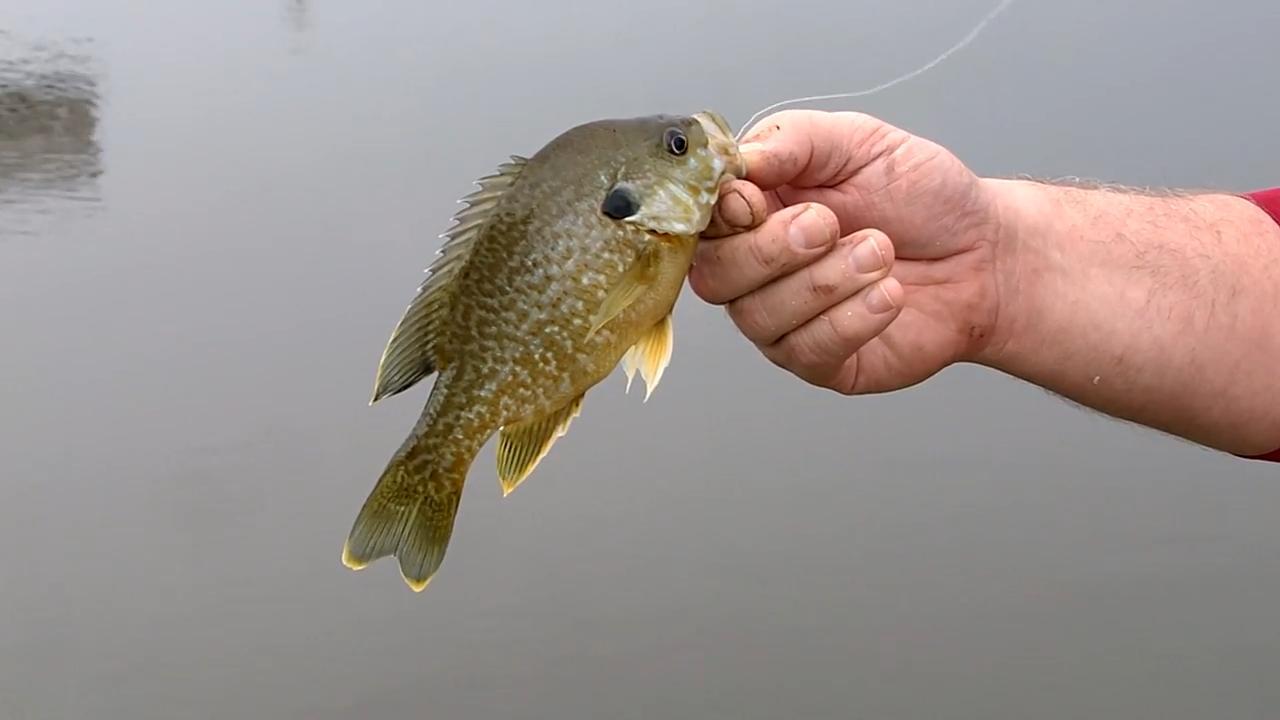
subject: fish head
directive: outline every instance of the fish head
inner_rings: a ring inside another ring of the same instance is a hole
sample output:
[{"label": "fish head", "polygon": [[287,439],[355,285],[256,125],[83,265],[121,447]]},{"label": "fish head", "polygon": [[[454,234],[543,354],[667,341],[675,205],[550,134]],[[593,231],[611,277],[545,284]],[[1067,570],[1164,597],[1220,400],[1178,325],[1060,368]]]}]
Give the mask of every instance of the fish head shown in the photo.
[{"label": "fish head", "polygon": [[601,201],[601,212],[610,218],[658,234],[692,236],[701,233],[709,225],[722,183],[745,174],[745,165],[729,127],[720,115],[711,110],[688,115],[653,115],[616,122],[611,129],[615,145],[612,181]]}]

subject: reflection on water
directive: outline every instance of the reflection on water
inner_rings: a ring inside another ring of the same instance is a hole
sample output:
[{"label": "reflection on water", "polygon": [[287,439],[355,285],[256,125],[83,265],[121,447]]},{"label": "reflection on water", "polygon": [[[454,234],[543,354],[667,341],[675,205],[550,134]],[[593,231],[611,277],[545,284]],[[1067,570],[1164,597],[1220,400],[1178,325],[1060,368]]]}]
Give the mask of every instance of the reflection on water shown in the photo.
[{"label": "reflection on water", "polygon": [[90,55],[82,49],[86,42],[32,42],[0,30],[0,235],[34,233],[37,224],[57,213],[93,208],[98,200],[97,178],[102,170],[97,136],[99,95],[97,78]]},{"label": "reflection on water", "polygon": [[307,49],[306,45],[308,41],[311,22],[311,16],[309,4],[309,0],[284,0],[284,8],[285,22],[290,31],[289,36],[289,52],[296,55],[304,53]]},{"label": "reflection on water", "polygon": [[286,0],[286,10],[289,26],[296,32],[303,32],[308,28],[309,24],[308,7],[307,0]]}]

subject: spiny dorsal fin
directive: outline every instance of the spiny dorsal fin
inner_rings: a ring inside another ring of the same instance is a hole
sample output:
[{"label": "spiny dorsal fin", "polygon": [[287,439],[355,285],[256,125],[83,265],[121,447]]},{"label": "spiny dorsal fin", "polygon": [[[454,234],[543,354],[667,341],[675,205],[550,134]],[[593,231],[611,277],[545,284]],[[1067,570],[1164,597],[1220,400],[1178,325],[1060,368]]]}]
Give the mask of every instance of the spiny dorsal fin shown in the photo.
[{"label": "spiny dorsal fin", "polygon": [[427,271],[428,275],[391,335],[379,364],[373,395],[370,404],[404,391],[439,368],[441,362],[436,345],[449,311],[452,280],[467,261],[474,245],[503,196],[514,183],[527,163],[527,159],[513,154],[509,161],[498,166],[497,171],[476,181],[479,188],[458,201],[467,206],[453,217],[454,226],[443,234],[445,241]]},{"label": "spiny dorsal fin", "polygon": [[627,379],[626,393],[629,391],[635,373],[638,369],[646,385],[645,402],[659,383],[672,354],[673,344],[673,328],[672,317],[669,312],[663,319],[656,324],[631,347],[627,351],[622,360]]},{"label": "spiny dorsal fin", "polygon": [[537,464],[544,458],[558,438],[566,434],[573,419],[579,415],[584,396],[580,395],[565,406],[545,416],[525,421],[501,428],[497,452],[497,470],[504,497],[509,494],[532,473]]},{"label": "spiny dorsal fin", "polygon": [[646,247],[636,258],[628,269],[611,290],[593,317],[586,338],[590,339],[599,329],[621,313],[645,291],[656,278],[658,269],[658,253],[652,248]]}]

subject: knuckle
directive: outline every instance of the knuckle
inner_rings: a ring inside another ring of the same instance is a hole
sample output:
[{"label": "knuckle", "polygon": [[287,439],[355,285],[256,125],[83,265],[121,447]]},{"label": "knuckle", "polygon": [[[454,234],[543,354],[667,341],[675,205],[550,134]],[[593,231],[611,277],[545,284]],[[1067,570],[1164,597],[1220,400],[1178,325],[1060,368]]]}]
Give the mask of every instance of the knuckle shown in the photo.
[{"label": "knuckle", "polygon": [[813,370],[829,367],[842,362],[855,352],[861,343],[861,334],[855,322],[850,322],[845,310],[837,308],[823,313],[814,320],[804,333],[796,333],[791,340],[790,356],[796,365]]},{"label": "knuckle", "polygon": [[858,348],[863,342],[864,329],[859,314],[852,308],[841,307],[825,314],[828,331],[829,352],[833,355],[849,355]]},{"label": "knuckle", "polygon": [[701,243],[696,251],[694,261],[687,274],[688,283],[693,291],[706,302],[720,306],[733,298],[732,288],[743,273],[739,264],[735,262],[735,257],[730,245],[739,240],[735,239],[720,239]]},{"label": "knuckle", "polygon": [[805,340],[795,335],[787,335],[776,343],[766,346],[759,346],[762,353],[771,363],[810,384],[821,387],[832,387],[831,377],[839,371],[832,363],[812,353],[807,347]]},{"label": "knuckle", "polygon": [[833,113],[836,118],[842,120],[850,126],[855,126],[876,121],[873,117],[866,112],[853,110],[846,110]]},{"label": "knuckle", "polygon": [[813,333],[796,332],[788,335],[777,344],[780,358],[786,367],[794,372],[810,375],[828,363],[826,356],[812,337]]},{"label": "knuckle", "polygon": [[804,274],[805,292],[817,299],[828,301],[825,306],[829,306],[832,299],[841,299],[853,291],[849,289],[851,272],[847,259],[849,254],[856,245],[855,238],[840,238],[827,255],[807,267]]},{"label": "knuckle", "polygon": [[804,273],[807,293],[816,299],[823,300],[828,300],[834,297],[841,291],[842,287],[840,276],[828,269],[824,263],[817,263],[808,267]]},{"label": "knuckle", "polygon": [[794,335],[787,335],[772,344],[760,347],[762,354],[774,365],[795,374],[800,375],[806,371],[806,364],[796,355],[796,341]]},{"label": "knuckle", "polygon": [[866,112],[858,111],[844,111],[836,113],[836,121],[845,137],[850,138],[864,137],[875,132],[885,126],[884,122]]},{"label": "knuckle", "polygon": [[719,304],[714,270],[709,266],[714,262],[709,259],[697,262],[690,269],[688,275],[688,283],[695,294],[708,303]]},{"label": "knuckle", "polygon": [[781,242],[781,234],[775,228],[768,232],[753,234],[746,239],[743,250],[745,261],[754,268],[771,272],[784,262],[783,242]]},{"label": "knuckle", "polygon": [[853,383],[831,382],[827,387],[838,394],[847,397],[851,397],[860,394]]},{"label": "knuckle", "polygon": [[767,341],[770,333],[771,323],[767,309],[757,293],[749,293],[730,302],[727,306],[727,311],[731,319],[745,337],[754,342]]}]

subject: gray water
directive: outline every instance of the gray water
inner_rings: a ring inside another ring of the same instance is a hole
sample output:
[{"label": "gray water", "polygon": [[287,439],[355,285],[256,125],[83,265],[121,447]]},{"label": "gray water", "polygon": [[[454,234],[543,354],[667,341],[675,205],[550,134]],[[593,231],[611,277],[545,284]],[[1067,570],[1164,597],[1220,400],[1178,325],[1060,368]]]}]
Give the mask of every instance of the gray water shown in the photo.
[{"label": "gray water", "polygon": [[[424,594],[410,593],[389,561],[354,574],[339,564],[340,545],[373,481],[418,414],[426,386],[371,408],[365,405],[384,340],[422,276],[459,197],[510,153],[528,153],[566,127],[595,117],[717,109],[737,123],[778,98],[871,86],[925,62],[967,32],[991,0],[946,2],[631,3],[237,0],[140,4],[7,0],[0,9],[0,78],[46,89],[0,145],[0,548],[0,718],[860,718],[1280,718],[1280,472],[1092,415],[1006,376],[962,366],[901,394],[851,399],[807,387],[756,355],[721,312],[686,292],[677,308],[674,362],[647,405],[616,376],[589,394],[583,415],[520,491],[501,499],[489,446],[474,469],[444,569]],[[1078,175],[1135,184],[1245,189],[1277,183],[1280,12],[1272,2],[1020,0],[965,51],[925,75],[877,96],[822,107],[862,109],[949,146],[981,174]]]}]

